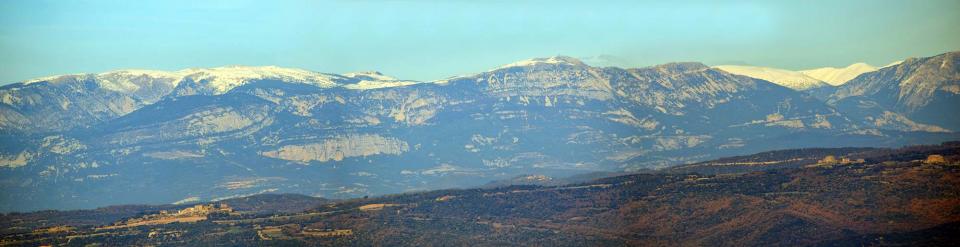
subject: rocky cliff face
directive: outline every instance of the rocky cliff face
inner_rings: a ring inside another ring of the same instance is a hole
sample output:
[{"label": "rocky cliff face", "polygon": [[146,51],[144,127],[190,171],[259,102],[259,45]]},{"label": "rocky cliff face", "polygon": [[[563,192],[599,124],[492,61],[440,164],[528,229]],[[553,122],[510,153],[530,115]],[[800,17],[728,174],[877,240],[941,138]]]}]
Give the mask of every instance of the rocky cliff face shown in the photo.
[{"label": "rocky cliff face", "polygon": [[127,114],[147,105],[154,103],[171,91],[175,85],[176,78],[144,72],[119,71],[94,75],[71,75],[13,84],[4,86],[0,91],[0,128],[5,131],[30,132],[45,132],[64,131],[79,127],[85,127]]},{"label": "rocky cliff face", "polygon": [[840,110],[805,94],[762,80],[736,75],[695,63],[677,63],[631,69],[591,67],[567,56],[521,61],[478,74],[434,82],[403,81],[373,72],[338,75],[272,67],[235,67],[137,75],[116,73],[111,77],[101,75],[9,85],[0,90],[3,142],[0,146],[0,183],[5,193],[0,198],[3,211],[48,208],[73,208],[128,203],[167,203],[185,200],[210,200],[270,192],[288,192],[338,198],[439,188],[473,186],[522,174],[542,174],[554,177],[597,171],[620,171],[664,166],[769,149],[814,146],[874,146],[939,141],[953,134],[925,134],[930,131],[946,131],[921,122],[914,122],[898,111],[877,115],[868,126],[860,116]]},{"label": "rocky cliff face", "polygon": [[938,56],[923,58],[910,58],[899,64],[883,68],[875,72],[863,74],[843,85],[830,97],[829,101],[841,108],[847,108],[851,113],[862,112],[870,112],[858,117],[875,119],[887,112],[894,112],[904,116],[914,121],[955,131],[960,129],[960,117],[947,113],[956,111],[956,106],[960,104],[960,52],[950,52]]},{"label": "rocky cliff face", "polygon": [[262,153],[263,156],[285,160],[302,162],[307,163],[313,161],[323,162],[332,161],[341,161],[345,158],[366,156],[383,154],[399,155],[409,150],[408,144],[395,138],[386,138],[381,136],[366,134],[364,135],[338,136],[316,142],[312,142],[298,145],[285,145],[276,150],[267,151]]}]

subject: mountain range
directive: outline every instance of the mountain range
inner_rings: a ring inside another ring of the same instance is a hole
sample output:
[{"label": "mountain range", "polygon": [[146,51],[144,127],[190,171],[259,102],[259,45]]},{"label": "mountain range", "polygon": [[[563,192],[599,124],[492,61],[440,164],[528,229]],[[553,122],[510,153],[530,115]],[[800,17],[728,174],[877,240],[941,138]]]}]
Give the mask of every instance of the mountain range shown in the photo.
[{"label": "mountain range", "polygon": [[[0,86],[0,188],[0,211],[23,211],[45,209],[88,208],[116,204],[214,201],[271,192],[296,193],[329,198],[345,198],[446,188],[478,186],[528,173],[554,177],[596,172],[653,169],[729,156],[783,148],[861,146],[894,146],[957,140],[960,120],[946,113],[956,112],[960,89],[957,62],[960,51],[931,57],[906,59],[902,63],[860,74],[828,92],[817,94],[788,87],[761,76],[755,78],[693,62],[665,64],[641,68],[593,67],[571,57],[560,56],[519,61],[479,73],[433,81],[401,80],[375,72],[332,74],[290,68],[237,66],[175,71],[122,70],[96,74],[62,75]],[[852,73],[809,73],[826,87]]]},{"label": "mountain range", "polygon": [[782,86],[801,91],[814,89],[831,86],[832,85],[807,73],[766,67],[730,65],[721,65],[713,67],[731,73],[766,80]]},{"label": "mountain range", "polygon": [[[843,68],[827,67],[797,71],[766,67],[742,65],[718,65],[713,67],[735,74],[766,80],[782,86],[802,91],[807,90],[833,86],[838,87],[862,74],[875,71],[881,68],[864,63],[855,63]],[[897,61],[883,67],[895,66],[903,61]]]}]

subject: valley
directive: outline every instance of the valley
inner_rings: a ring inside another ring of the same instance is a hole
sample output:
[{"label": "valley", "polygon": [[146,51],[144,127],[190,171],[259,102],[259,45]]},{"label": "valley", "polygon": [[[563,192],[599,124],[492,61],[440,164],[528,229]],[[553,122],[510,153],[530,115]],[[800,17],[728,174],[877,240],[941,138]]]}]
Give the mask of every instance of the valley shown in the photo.
[{"label": "valley", "polygon": [[[672,243],[688,245],[939,245],[956,241],[952,234],[942,234],[943,229],[956,229],[960,217],[960,143],[952,142],[938,145],[916,146],[894,149],[809,149],[785,150],[716,160],[658,171],[614,176],[564,185],[511,185],[499,187],[430,191],[334,201],[323,201],[295,195],[263,195],[192,206],[143,206],[129,214],[110,208],[77,211],[4,214],[2,245],[85,245],[92,244],[115,245],[221,244],[238,245],[468,245],[539,244],[562,245],[662,245]],[[129,223],[170,214],[175,211],[177,215],[204,215],[207,219],[144,224]],[[712,166],[739,167],[752,170],[706,173]],[[303,206],[287,212],[261,209],[283,204]],[[35,217],[46,219],[42,221],[26,220]],[[76,221],[88,217],[94,221]]]}]

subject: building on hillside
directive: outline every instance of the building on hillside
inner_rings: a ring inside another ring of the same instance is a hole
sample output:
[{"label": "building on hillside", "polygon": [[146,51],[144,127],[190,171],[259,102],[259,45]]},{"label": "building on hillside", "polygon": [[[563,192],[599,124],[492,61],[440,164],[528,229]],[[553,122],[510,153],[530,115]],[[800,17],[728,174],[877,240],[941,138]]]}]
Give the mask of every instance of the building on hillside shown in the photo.
[{"label": "building on hillside", "polygon": [[205,204],[207,205],[202,204],[180,210],[176,214],[181,216],[196,215],[207,215],[211,213],[215,213],[219,212],[230,213],[234,210],[228,205],[224,203],[219,204]]}]

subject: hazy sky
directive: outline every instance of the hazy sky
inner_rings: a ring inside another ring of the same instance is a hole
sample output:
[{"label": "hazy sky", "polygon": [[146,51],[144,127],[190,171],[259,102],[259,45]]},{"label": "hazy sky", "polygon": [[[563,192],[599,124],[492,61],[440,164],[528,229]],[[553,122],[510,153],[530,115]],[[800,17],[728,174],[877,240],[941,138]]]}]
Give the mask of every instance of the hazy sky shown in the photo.
[{"label": "hazy sky", "polygon": [[337,73],[374,69],[404,79],[429,80],[482,71],[517,60],[562,54],[577,57],[605,57],[609,62],[623,66],[637,67],[675,61],[699,61],[709,64],[747,64],[794,69],[845,65],[860,61],[880,66],[910,56],[930,56],[960,48],[960,1],[730,1],[648,2],[632,1],[388,1],[94,1],[0,1],[0,84],[48,75],[132,68],[173,70],[191,67],[209,67],[227,65],[274,65]]}]

